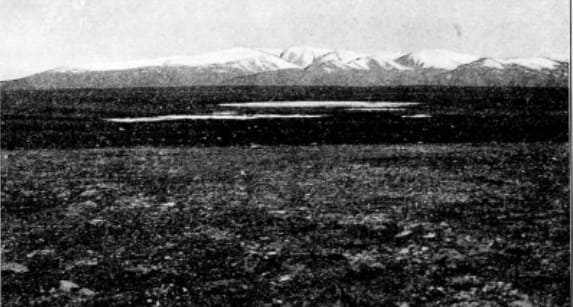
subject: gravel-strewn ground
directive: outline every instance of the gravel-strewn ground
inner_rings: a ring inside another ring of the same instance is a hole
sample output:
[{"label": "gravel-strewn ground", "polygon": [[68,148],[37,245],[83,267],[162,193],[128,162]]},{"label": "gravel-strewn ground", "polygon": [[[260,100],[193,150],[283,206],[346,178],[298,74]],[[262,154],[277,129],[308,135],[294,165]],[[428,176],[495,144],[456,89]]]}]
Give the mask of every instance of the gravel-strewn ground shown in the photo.
[{"label": "gravel-strewn ground", "polygon": [[569,301],[569,201],[567,144],[544,143],[498,144],[484,144],[273,147],[152,148],[71,150],[2,151],[2,305],[7,306],[280,306],[567,306]]}]

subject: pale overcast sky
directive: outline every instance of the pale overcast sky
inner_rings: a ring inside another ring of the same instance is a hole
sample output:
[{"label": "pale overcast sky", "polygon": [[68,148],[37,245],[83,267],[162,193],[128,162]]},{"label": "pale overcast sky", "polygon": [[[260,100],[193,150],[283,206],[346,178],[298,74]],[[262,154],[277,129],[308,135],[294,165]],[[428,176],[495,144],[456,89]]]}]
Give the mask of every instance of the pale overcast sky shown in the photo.
[{"label": "pale overcast sky", "polygon": [[193,54],[240,46],[251,47],[284,48],[295,45],[301,45],[361,51],[411,51],[439,48],[494,57],[541,56],[567,57],[569,53],[569,0],[140,0],[0,0],[0,80],[18,77],[54,67],[95,62],[118,61],[184,54]]}]

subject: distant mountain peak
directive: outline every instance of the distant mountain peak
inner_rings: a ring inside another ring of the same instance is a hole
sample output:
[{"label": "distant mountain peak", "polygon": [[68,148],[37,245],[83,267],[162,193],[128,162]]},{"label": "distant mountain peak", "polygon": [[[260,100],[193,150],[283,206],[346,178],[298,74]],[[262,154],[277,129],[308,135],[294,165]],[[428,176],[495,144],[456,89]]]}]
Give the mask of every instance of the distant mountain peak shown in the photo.
[{"label": "distant mountain peak", "polygon": [[[105,63],[94,63],[74,66],[72,67],[61,67],[51,71],[58,72],[67,72],[76,73],[92,71],[112,71],[161,66],[179,66],[196,67],[216,65],[221,65],[245,61],[245,66],[256,66],[256,61],[264,65],[278,69],[298,68],[299,67],[283,60],[277,56],[266,52],[254,49],[241,47],[237,47],[229,49],[195,55],[178,56],[132,61]],[[253,63],[248,64],[249,60]]]},{"label": "distant mountain peak", "polygon": [[357,60],[366,56],[365,54],[360,53],[351,51],[341,50],[335,50],[326,53],[315,59],[313,63],[308,67],[316,68],[320,68],[328,71],[345,70],[349,69],[360,70],[366,70],[370,68],[357,61]]},{"label": "distant mountain peak", "polygon": [[469,63],[478,60],[478,56],[441,49],[427,49],[409,53],[397,59],[397,62],[405,66],[411,66],[425,68],[431,68],[448,70],[452,70],[461,65]]},{"label": "distant mountain peak", "polygon": [[318,48],[307,46],[294,46],[286,49],[280,54],[280,57],[287,61],[295,64],[303,68],[310,66],[314,61],[324,55],[333,51],[328,49]]},{"label": "distant mountain peak", "polygon": [[519,65],[525,67],[536,70],[547,69],[553,69],[557,67],[559,63],[557,61],[544,57],[529,57],[527,58],[511,58],[500,60],[502,63]]},{"label": "distant mountain peak", "polygon": [[459,66],[458,68],[469,68],[467,67],[476,68],[497,69],[503,69],[505,68],[504,63],[497,59],[493,58],[485,57],[483,57],[475,61],[465,64]]},{"label": "distant mountain peak", "polygon": [[489,58],[485,58],[478,60],[481,62],[481,66],[482,65],[489,68],[502,69],[504,68],[503,63],[495,59]]}]

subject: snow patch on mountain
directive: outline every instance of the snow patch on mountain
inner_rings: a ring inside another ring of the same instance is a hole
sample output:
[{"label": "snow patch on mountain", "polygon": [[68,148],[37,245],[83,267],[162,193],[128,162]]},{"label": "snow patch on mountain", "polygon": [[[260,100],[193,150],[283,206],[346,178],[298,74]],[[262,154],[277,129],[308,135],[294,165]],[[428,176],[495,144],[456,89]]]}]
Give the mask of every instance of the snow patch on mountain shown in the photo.
[{"label": "snow patch on mountain", "polygon": [[486,59],[484,59],[481,63],[481,65],[485,67],[499,69],[503,69],[504,67],[502,63],[497,60],[488,58]]},{"label": "snow patch on mountain", "polygon": [[412,68],[397,63],[394,59],[397,53],[389,54],[379,54],[369,55],[364,53],[342,50],[328,52],[317,59],[310,65],[314,67],[319,67],[328,72],[333,71],[338,69],[369,70],[377,66],[387,70],[409,70]]},{"label": "snow patch on mountain", "polygon": [[532,69],[536,70],[549,69],[554,69],[559,64],[555,61],[547,58],[539,57],[533,57],[531,58],[514,58],[499,60],[498,61],[505,64],[513,64],[518,65]]},{"label": "snow patch on mountain", "polygon": [[402,65],[398,63],[393,59],[382,56],[381,57],[376,55],[369,57],[374,61],[381,67],[385,69],[392,69],[401,71],[406,70],[411,70],[412,68]]},{"label": "snow patch on mountain", "polygon": [[397,60],[401,65],[416,66],[424,68],[435,68],[439,69],[452,70],[461,65],[473,62],[479,59],[478,56],[439,49],[433,49],[431,50],[424,50],[407,54],[407,55],[401,57]]},{"label": "snow patch on mountain", "polygon": [[109,63],[97,63],[74,66],[70,68],[65,67],[52,70],[58,72],[73,72],[96,71],[108,71],[132,69],[159,66],[181,66],[196,67],[228,64],[229,67],[243,70],[254,71],[274,70],[283,69],[300,68],[296,65],[288,62],[278,57],[265,52],[247,48],[235,48],[221,51],[189,56],[177,56],[154,59]]},{"label": "snow patch on mountain", "polygon": [[285,49],[280,55],[281,58],[289,62],[297,65],[301,67],[305,68],[311,65],[315,60],[328,53],[333,51],[332,50],[320,48],[316,48],[307,46],[296,46]]},{"label": "snow patch on mountain", "polygon": [[474,68],[479,68],[481,67],[493,69],[503,69],[505,68],[504,63],[497,59],[491,58],[482,58],[478,60],[464,65],[461,65],[460,68],[465,68],[469,67]]},{"label": "snow patch on mountain", "polygon": [[358,70],[368,70],[372,68],[372,63],[374,62],[371,58],[367,57],[362,57],[353,60],[347,63],[348,66]]},{"label": "snow patch on mountain", "polygon": [[515,65],[529,69],[536,70],[542,70],[546,69],[551,70],[556,68],[560,64],[556,60],[540,57],[534,58],[509,58],[503,59],[487,58],[483,58],[469,64],[473,67],[484,67],[496,69],[505,69],[509,66]]},{"label": "snow patch on mountain", "polygon": [[364,63],[359,62],[355,61],[365,56],[365,54],[349,51],[340,51],[338,50],[336,51],[329,52],[321,56],[314,61],[311,66],[320,68],[328,72],[341,69],[368,70],[370,67]]}]

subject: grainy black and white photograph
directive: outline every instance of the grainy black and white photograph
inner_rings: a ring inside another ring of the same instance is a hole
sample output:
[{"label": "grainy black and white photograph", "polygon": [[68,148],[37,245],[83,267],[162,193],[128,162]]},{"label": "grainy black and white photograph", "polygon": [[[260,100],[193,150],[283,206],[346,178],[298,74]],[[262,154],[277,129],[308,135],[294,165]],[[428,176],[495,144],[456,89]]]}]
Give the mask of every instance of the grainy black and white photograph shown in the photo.
[{"label": "grainy black and white photograph", "polygon": [[41,0],[0,0],[1,306],[289,306],[390,306],[525,307],[570,305],[570,91],[571,2],[564,0]]}]

